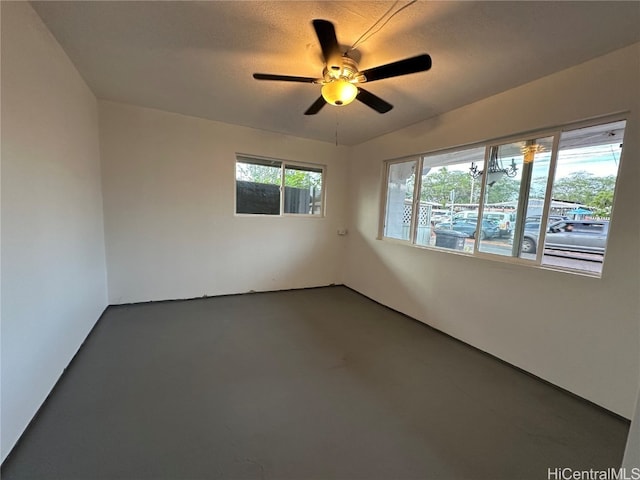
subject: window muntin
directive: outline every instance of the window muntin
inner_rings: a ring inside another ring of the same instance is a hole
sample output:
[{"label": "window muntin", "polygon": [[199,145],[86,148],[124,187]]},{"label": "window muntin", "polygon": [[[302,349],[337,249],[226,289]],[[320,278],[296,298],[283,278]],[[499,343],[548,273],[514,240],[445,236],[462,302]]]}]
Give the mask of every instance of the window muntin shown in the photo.
[{"label": "window muntin", "polygon": [[[408,163],[422,175],[404,179],[412,188],[405,188],[403,202],[409,214],[404,216],[402,235],[394,236],[386,227],[389,223],[389,187],[392,162],[388,162],[384,237],[396,238],[415,245],[450,249],[490,258],[501,258],[518,263],[547,266],[600,276],[602,268],[626,121],[621,120],[583,128],[566,129],[543,136],[516,139],[511,142],[425,155]],[[514,164],[517,173],[512,176],[483,174],[470,186],[469,164],[472,157],[479,170],[486,171],[491,155],[505,166]],[[558,241],[559,236],[549,230],[552,223],[572,221],[574,229],[567,245]],[[457,182],[447,183],[448,174],[457,168],[462,174]],[[482,229],[495,229],[497,223],[498,230],[492,235],[482,233]],[[466,238],[456,239],[451,232],[462,233]],[[538,243],[545,245],[544,249],[537,248]]]},{"label": "window muntin", "polygon": [[275,215],[290,214],[319,216],[323,214],[324,167],[293,164],[277,160],[249,157],[238,155],[236,162],[236,214]]}]

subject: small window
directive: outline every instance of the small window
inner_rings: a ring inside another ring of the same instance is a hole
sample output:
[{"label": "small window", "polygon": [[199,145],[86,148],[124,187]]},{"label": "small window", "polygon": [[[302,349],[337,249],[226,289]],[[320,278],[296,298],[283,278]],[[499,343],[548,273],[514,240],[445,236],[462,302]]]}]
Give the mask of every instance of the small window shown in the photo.
[{"label": "small window", "polygon": [[238,156],[236,163],[236,214],[278,215],[286,214],[307,215],[322,215],[323,207],[324,168],[320,166],[309,166],[293,164],[277,160],[266,159]]}]

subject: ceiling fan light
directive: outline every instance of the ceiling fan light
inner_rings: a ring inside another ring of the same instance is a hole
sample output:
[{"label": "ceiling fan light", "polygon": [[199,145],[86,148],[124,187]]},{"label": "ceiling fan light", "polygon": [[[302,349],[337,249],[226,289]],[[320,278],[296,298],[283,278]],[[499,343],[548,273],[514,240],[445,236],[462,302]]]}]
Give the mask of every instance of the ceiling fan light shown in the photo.
[{"label": "ceiling fan light", "polygon": [[342,106],[351,103],[356,97],[358,93],[358,90],[356,86],[343,78],[339,78],[323,85],[321,92],[323,97],[326,101],[326,102],[336,106]]}]

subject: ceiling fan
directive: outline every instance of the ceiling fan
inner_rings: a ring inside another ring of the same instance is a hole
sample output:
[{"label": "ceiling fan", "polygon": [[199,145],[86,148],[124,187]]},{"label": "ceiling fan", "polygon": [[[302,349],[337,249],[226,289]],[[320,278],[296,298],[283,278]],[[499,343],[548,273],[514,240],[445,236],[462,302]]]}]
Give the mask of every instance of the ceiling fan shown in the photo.
[{"label": "ceiling fan", "polygon": [[326,103],[338,106],[347,105],[355,99],[382,114],[391,110],[393,106],[384,100],[361,87],[360,84],[429,70],[432,64],[429,54],[424,54],[361,71],[358,68],[357,62],[346,53],[341,52],[337,39],[334,26],[330,21],[315,18],[312,22],[321,47],[325,65],[321,78],[293,76],[261,73],[254,73],[253,77],[258,80],[282,81],[318,84],[322,85],[321,96],[305,111],[305,115],[313,115],[318,113]]}]

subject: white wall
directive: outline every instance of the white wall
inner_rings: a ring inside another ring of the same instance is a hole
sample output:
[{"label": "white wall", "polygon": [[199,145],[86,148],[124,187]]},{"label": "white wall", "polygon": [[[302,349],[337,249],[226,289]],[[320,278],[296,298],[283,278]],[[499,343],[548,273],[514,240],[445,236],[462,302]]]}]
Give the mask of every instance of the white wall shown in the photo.
[{"label": "white wall", "polygon": [[97,101],[62,50],[27,2],[2,2],[2,107],[2,163],[1,306],[2,414],[1,455],[4,459],[71,359],[107,304],[105,259],[100,174]]},{"label": "white wall", "polygon": [[[350,167],[350,232],[347,253],[348,264],[345,283],[358,291],[613,411],[630,418],[634,408],[639,376],[639,308],[640,180],[640,87],[640,45],[635,45],[600,58],[354,147]],[[630,109],[611,232],[603,277],[599,279],[485,260],[401,245],[377,239],[383,160],[486,140]]]},{"label": "white wall", "polygon": [[[337,235],[337,230],[346,226],[345,198],[347,167],[346,148],[324,143],[155,110],[100,101],[100,124],[109,296],[111,304],[268,290],[296,288],[340,283],[346,238]],[[326,182],[326,218],[313,218],[234,215],[235,169],[235,152],[327,165]]]},{"label": "white wall", "polygon": [[636,402],[636,406],[626,446],[625,453],[623,460],[623,467],[627,468],[630,473],[633,468],[640,469],[640,391]]},{"label": "white wall", "polygon": [[[27,2],[2,2],[2,456],[3,460],[106,305],[104,245],[106,237],[110,303],[117,303],[345,283],[369,296],[629,418],[633,411],[639,374],[639,216],[640,193],[638,96],[640,46],[631,47],[350,149],[323,143],[115,103],[97,101]],[[607,263],[601,280],[418,249],[377,240],[382,160],[467,143],[631,109]],[[240,217],[233,214],[235,152],[327,165],[327,216],[323,218]],[[346,226],[351,217],[349,236],[337,237],[336,230]],[[104,231],[100,177],[100,154],[103,168]]]}]

